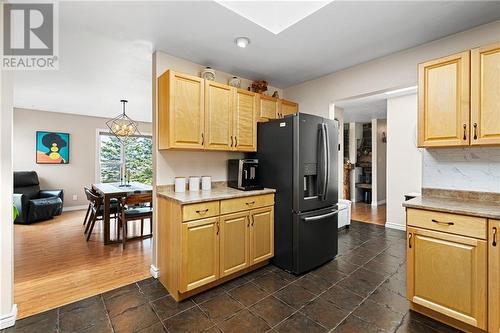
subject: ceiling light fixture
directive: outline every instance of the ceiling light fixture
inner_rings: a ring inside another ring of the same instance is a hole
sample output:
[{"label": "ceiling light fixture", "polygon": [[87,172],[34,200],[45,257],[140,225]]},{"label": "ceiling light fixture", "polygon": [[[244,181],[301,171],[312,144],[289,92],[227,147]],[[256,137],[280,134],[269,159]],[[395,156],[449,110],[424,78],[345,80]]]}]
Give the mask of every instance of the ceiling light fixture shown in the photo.
[{"label": "ceiling light fixture", "polygon": [[250,39],[246,37],[237,37],[235,41],[236,45],[241,48],[246,48],[250,43]]},{"label": "ceiling light fixture", "polygon": [[138,123],[126,115],[125,111],[127,100],[120,100],[123,106],[122,113],[116,117],[112,119],[107,121],[106,124],[112,134],[113,134],[119,139],[122,144],[124,144],[128,137],[135,135],[140,134],[138,127]]}]

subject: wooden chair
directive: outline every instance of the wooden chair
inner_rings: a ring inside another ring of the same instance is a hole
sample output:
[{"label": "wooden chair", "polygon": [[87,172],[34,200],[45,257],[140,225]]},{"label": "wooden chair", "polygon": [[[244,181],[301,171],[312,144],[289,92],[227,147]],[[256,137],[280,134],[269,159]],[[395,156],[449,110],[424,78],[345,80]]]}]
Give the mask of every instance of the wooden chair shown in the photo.
[{"label": "wooden chair", "polygon": [[[88,241],[95,225],[96,221],[103,220],[104,208],[103,202],[103,198],[90,188],[86,186],[84,188],[87,199],[89,201],[89,205],[86,216],[84,221],[84,225],[87,224],[83,234],[87,234],[86,240]],[[118,218],[119,206],[118,200],[116,200],[110,204],[110,213],[114,218]]]},{"label": "wooden chair", "polygon": [[[144,239],[152,237],[152,193],[148,194],[132,194],[122,198],[120,207],[119,222],[123,230],[123,241],[122,239],[123,248],[125,248],[128,235],[128,221],[141,221],[141,236],[136,238]],[[150,229],[151,233],[147,235],[144,235],[144,219],[150,219]],[[150,205],[143,205],[148,203]]]}]

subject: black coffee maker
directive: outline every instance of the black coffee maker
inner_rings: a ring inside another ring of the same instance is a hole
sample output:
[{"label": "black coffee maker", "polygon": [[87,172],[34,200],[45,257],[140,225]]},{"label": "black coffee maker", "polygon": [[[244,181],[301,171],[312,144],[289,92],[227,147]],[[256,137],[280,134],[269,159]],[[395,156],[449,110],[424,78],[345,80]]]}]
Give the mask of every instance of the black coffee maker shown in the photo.
[{"label": "black coffee maker", "polygon": [[259,164],[257,159],[229,159],[228,162],[228,186],[234,188],[246,191],[249,190],[259,190],[264,188],[260,183],[259,176]]}]

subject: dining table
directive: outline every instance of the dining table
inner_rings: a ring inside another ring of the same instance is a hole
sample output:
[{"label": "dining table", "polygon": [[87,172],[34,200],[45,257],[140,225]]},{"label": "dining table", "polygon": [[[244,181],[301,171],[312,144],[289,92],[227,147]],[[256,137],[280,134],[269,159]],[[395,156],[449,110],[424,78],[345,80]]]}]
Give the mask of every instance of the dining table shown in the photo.
[{"label": "dining table", "polygon": [[119,239],[111,240],[110,235],[110,204],[111,198],[115,198],[119,199],[132,194],[141,194],[152,193],[152,186],[150,185],[137,182],[122,183],[118,182],[113,182],[109,183],[100,183],[92,184],[92,188],[103,198],[103,204],[104,208],[103,215],[104,245],[120,242]]}]

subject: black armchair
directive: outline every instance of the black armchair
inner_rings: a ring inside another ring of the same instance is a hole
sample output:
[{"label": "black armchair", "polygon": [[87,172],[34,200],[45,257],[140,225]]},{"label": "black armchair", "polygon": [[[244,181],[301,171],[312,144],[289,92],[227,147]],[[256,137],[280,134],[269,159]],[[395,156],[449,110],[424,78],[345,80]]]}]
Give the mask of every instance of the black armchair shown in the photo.
[{"label": "black armchair", "polygon": [[19,215],[13,223],[28,224],[38,221],[46,220],[62,213],[63,201],[63,190],[40,190],[39,182],[37,174],[35,171],[14,171],[14,187],[13,202],[19,212]]}]

